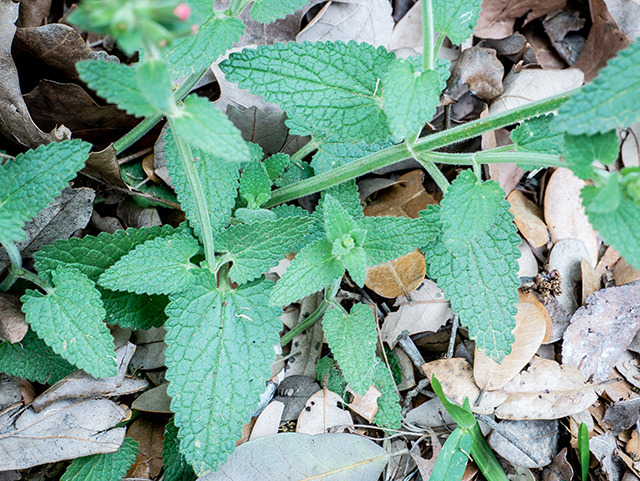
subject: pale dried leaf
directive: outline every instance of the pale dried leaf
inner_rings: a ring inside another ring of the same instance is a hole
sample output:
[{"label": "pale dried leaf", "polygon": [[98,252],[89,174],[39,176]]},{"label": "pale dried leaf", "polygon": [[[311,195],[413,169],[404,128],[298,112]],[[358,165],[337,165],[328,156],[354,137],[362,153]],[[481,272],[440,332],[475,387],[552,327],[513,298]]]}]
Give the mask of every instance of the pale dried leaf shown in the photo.
[{"label": "pale dried leaf", "polygon": [[378,411],[377,399],[382,395],[374,386],[370,386],[369,390],[365,394],[364,396],[348,389],[352,396],[351,403],[346,406],[364,418],[371,423],[375,417]]},{"label": "pale dried leaf", "polygon": [[407,413],[405,420],[408,424],[417,426],[423,429],[427,429],[431,428],[432,431],[436,429],[443,429],[447,426],[455,425],[455,422],[445,408],[439,398],[436,397],[421,404]]},{"label": "pale dried leaf", "polygon": [[518,272],[518,278],[526,277],[533,278],[538,274],[538,263],[534,255],[530,246],[526,240],[522,239],[521,243],[518,245],[521,254],[518,260],[519,269]]},{"label": "pale dried leaf", "polygon": [[[287,376],[298,375],[316,378],[316,367],[318,359],[320,358],[324,335],[321,322],[317,322],[297,335],[292,341],[292,349],[291,354],[287,361]],[[304,298],[301,304],[299,315],[296,325],[310,316],[316,309],[322,300],[322,293],[315,293]]]},{"label": "pale dried leaf", "polygon": [[399,391],[402,391],[413,388],[416,384],[415,379],[413,363],[407,355],[401,348],[395,347],[393,350],[394,355],[396,356],[401,369],[402,379],[400,383],[397,387]]},{"label": "pale dried leaf", "polygon": [[621,146],[621,156],[624,167],[632,167],[640,165],[640,124],[633,124],[627,131],[626,138],[625,136]]},{"label": "pale dried leaf", "polygon": [[447,86],[449,90],[453,89],[463,84],[467,85],[471,94],[486,102],[489,102],[503,93],[503,87],[504,67],[497,57],[496,50],[489,48],[484,48],[475,46],[464,50],[461,55],[451,73]]},{"label": "pale dried leaf", "polygon": [[165,363],[165,355],[166,345],[163,340],[166,334],[164,327],[153,327],[146,330],[139,330],[134,332],[132,341],[137,347],[131,362],[131,366],[136,370],[149,370],[164,367]]},{"label": "pale dried leaf", "polygon": [[520,291],[517,305],[516,326],[514,331],[515,341],[510,354],[506,356],[500,364],[487,357],[483,352],[476,349],[473,374],[477,385],[482,389],[493,390],[501,388],[520,372],[522,368],[528,364],[546,338],[550,337],[552,326],[552,322],[545,308],[533,293],[524,294]]},{"label": "pale dried leaf", "polygon": [[271,401],[257,419],[251,432],[250,441],[263,437],[273,435],[278,433],[279,426],[281,422],[283,412],[285,407],[284,403],[277,401]]},{"label": "pale dried leaf", "polygon": [[171,399],[167,393],[167,389],[170,383],[166,382],[141,394],[133,403],[131,407],[134,409],[141,411],[159,413],[171,413],[171,407],[170,409]]},{"label": "pale dried leaf", "polygon": [[421,332],[437,332],[453,315],[449,302],[445,299],[444,294],[431,279],[425,279],[417,289],[411,293],[412,302],[402,295],[397,298],[395,305],[400,307],[398,311],[390,313],[386,318],[381,329],[381,337],[392,349],[401,338]]},{"label": "pale dried leaf", "polygon": [[621,257],[615,265],[614,269],[613,274],[614,279],[617,286],[623,285],[631,282],[639,278],[640,278],[640,271],[636,270],[634,267],[627,263],[625,259]]},{"label": "pale dried leaf", "polygon": [[490,446],[501,456],[516,465],[531,468],[539,468],[550,464],[558,450],[559,440],[559,422],[555,420],[541,420],[517,421],[503,420],[498,424],[504,431],[517,439],[533,453],[537,456],[541,463],[536,463],[505,438],[498,431],[493,431],[489,439]]},{"label": "pale dried leaf", "polygon": [[577,285],[582,280],[581,259],[588,258],[589,254],[582,241],[578,239],[569,238],[559,241],[553,248],[549,257],[548,265],[549,269],[558,271],[561,281],[561,293],[555,296],[558,301],[570,314],[574,313],[581,303],[581,295],[577,291]]},{"label": "pale dried leaf", "polygon": [[25,320],[25,316],[16,300],[15,304],[12,299],[5,294],[2,295],[0,295],[0,338],[4,339],[12,344],[21,341],[27,333],[29,327]]},{"label": "pale dried leaf", "polygon": [[595,292],[600,289],[600,280],[597,276],[594,268],[589,261],[584,258],[581,259],[582,289],[582,304],[584,305],[588,297]]},{"label": "pale dried leaf", "polygon": [[640,35],[640,2],[637,0],[605,0],[605,3],[610,14],[615,21],[619,29],[628,37],[633,41]]},{"label": "pale dried leaf", "polygon": [[426,271],[426,265],[424,255],[417,250],[399,258],[373,267],[367,267],[365,285],[382,297],[393,298],[404,295],[405,296],[413,292],[421,284],[425,277]]},{"label": "pale dried leaf", "polygon": [[365,216],[401,216],[405,217],[418,218],[420,211],[426,209],[428,205],[437,203],[436,199],[431,195],[426,192],[423,184],[424,174],[423,170],[414,170],[401,176],[391,185],[387,188],[379,192],[374,201],[366,205],[363,210]]},{"label": "pale dried leaf", "polygon": [[431,458],[427,460],[416,454],[412,450],[411,454],[413,459],[416,463],[421,476],[423,480],[429,479],[434,468],[437,458],[440,453],[442,446],[439,441],[436,434],[433,430],[430,430],[431,444],[433,452]]},{"label": "pale dried leaf", "polygon": [[585,306],[576,311],[569,327],[565,332],[562,353],[564,363],[577,368],[587,377],[592,377],[597,381],[607,379],[611,370],[633,339],[634,335],[640,328],[640,312],[638,308],[638,300],[640,296],[640,285],[625,285],[601,290],[592,295]]},{"label": "pale dried leaf", "polygon": [[510,210],[514,215],[514,222],[524,237],[532,246],[537,248],[546,245],[549,238],[549,232],[542,216],[542,210],[535,204],[523,195],[522,191],[514,190],[508,195],[507,200],[511,205]]},{"label": "pale dried leaf", "polygon": [[337,426],[350,426],[354,424],[350,413],[339,408],[338,403],[343,401],[339,395],[327,390],[325,395],[325,391],[321,390],[311,396],[307,401],[304,408],[299,415],[296,430],[297,433],[314,435],[326,433],[328,429]]},{"label": "pale dried leaf", "polygon": [[620,258],[620,254],[613,247],[609,246],[598,262],[596,266],[596,275],[598,279],[602,279],[606,275],[610,274],[613,267]]},{"label": "pale dried leaf", "polygon": [[116,157],[117,153],[112,144],[101,151],[97,152],[91,152],[84,168],[83,172],[112,186],[123,188],[127,191],[131,190],[122,178],[120,167]]},{"label": "pale dried leaf", "polygon": [[543,300],[538,296],[551,318],[553,326],[553,330],[547,344],[553,343],[561,339],[570,323],[571,315],[558,301],[555,296],[551,296],[548,300]]},{"label": "pale dried leaf", "polygon": [[625,379],[629,383],[638,388],[640,388],[640,369],[639,367],[640,363],[637,357],[628,350],[626,350],[621,355],[615,365],[617,370]]}]

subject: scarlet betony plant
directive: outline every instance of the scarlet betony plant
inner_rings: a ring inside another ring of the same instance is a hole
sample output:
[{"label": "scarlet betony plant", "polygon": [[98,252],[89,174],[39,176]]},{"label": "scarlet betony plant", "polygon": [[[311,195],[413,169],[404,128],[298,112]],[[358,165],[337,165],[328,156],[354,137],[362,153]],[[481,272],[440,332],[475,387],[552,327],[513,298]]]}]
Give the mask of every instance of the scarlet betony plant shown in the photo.
[{"label": "scarlet betony plant", "polygon": [[[173,419],[167,430],[170,447],[200,474],[215,470],[231,453],[264,388],[280,337],[282,307],[321,290],[325,298],[310,319],[324,315],[323,328],[331,352],[351,390],[363,395],[373,384],[381,393],[375,424],[398,429],[402,417],[392,375],[376,354],[376,324],[371,309],[357,302],[348,312],[335,297],[344,275],[363,287],[366,269],[419,249],[425,254],[429,276],[438,282],[478,348],[499,363],[512,349],[518,286],[519,239],[504,191],[496,182],[482,180],[481,164],[515,162],[528,168],[566,167],[590,183],[582,190],[582,200],[593,227],[634,266],[640,266],[640,167],[611,172],[602,169],[617,159],[619,143],[615,128],[626,128],[640,119],[640,86],[632,74],[640,69],[640,47],[635,43],[617,55],[592,83],[581,89],[421,137],[422,129],[435,113],[449,74],[449,62],[436,57],[445,35],[456,45],[469,38],[478,19],[480,0],[423,0],[424,56],[402,60],[384,48],[353,42],[288,43],[241,50],[219,64],[227,79],[279,106],[287,113],[290,133],[312,138],[297,154],[265,156],[260,146],[245,142],[230,120],[207,99],[188,93],[212,62],[227,51],[242,35],[245,27],[238,17],[249,1],[235,0],[222,12],[202,0],[179,4],[166,0],[133,2],[85,0],[69,19],[84,29],[112,35],[126,54],[141,53],[142,60],[130,66],[96,59],[76,64],[82,80],[101,97],[145,121],[114,146],[120,153],[163,117],[168,121],[164,150],[171,179],[187,221],[178,227],[153,227],[56,242],[34,255],[37,274],[24,269],[14,243],[24,238],[23,224],[44,209],[85,164],[91,145],[76,139],[50,144],[17,156],[0,167],[0,240],[11,258],[10,276],[0,286],[6,291],[16,278],[25,278],[38,288],[24,291],[22,308],[32,329],[23,344],[33,352],[32,363],[18,366],[16,349],[7,343],[0,345],[2,370],[31,380],[59,379],[63,374],[60,359],[97,377],[113,376],[116,370],[113,342],[106,323],[139,329],[165,325],[166,362]],[[419,161],[443,193],[442,203],[423,211],[419,219],[364,217],[354,179],[410,157]],[[511,145],[471,154],[442,153],[439,149],[515,123]],[[304,6],[301,0],[256,0],[251,8],[252,19],[266,24]],[[264,274],[290,252],[298,253],[277,284],[265,279]],[[320,200],[313,213],[285,203],[319,191]],[[467,166],[450,183],[436,164]],[[53,358],[36,355],[44,342],[55,351]],[[169,470],[164,479],[183,479],[184,472]],[[41,366],[51,366],[44,378]]]}]

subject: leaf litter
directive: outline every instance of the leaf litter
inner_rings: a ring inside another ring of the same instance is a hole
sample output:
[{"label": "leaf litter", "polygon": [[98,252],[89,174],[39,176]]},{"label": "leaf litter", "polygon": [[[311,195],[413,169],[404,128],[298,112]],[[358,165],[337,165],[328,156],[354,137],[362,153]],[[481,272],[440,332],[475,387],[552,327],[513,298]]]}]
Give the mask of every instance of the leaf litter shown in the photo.
[{"label": "leaf litter", "polygon": [[[450,398],[460,404],[469,396],[474,411],[503,419],[490,437],[494,451],[535,479],[551,479],[553,469],[570,470],[557,433],[565,428],[555,419],[589,419],[593,454],[600,464],[602,479],[620,479],[624,471],[638,474],[637,396],[631,387],[640,385],[636,336],[638,329],[638,272],[600,240],[587,222],[579,200],[580,185],[560,168],[550,177],[536,177],[543,185],[529,184],[520,170],[511,169],[504,183],[524,243],[541,270],[547,262],[561,273],[562,293],[539,300],[540,292],[520,294],[513,352],[501,366],[477,353],[463,360],[462,341],[451,358],[439,359],[447,350],[453,316],[447,300],[434,282],[426,279],[423,254],[413,253],[377,274],[368,273],[369,292],[345,286],[342,297],[373,302],[379,311],[381,345],[396,349],[383,357],[397,375],[407,426],[421,426],[415,435],[402,435],[418,446],[411,453],[424,480],[430,473],[451,420],[437,398],[427,398],[424,380],[435,374]],[[52,130],[64,123],[76,136],[103,146],[103,152],[95,152],[86,172],[94,179],[80,184],[84,208],[66,216],[77,221],[68,225],[57,213],[40,224],[53,224],[52,234],[34,233],[29,243],[34,246],[89,232],[94,192],[104,201],[99,214],[110,214],[127,227],[165,224],[151,198],[139,196],[134,204],[123,202],[123,193],[136,186],[124,182],[112,142],[134,124],[120,111],[96,104],[87,91],[71,83],[77,79],[72,59],[107,55],[93,50],[64,24],[43,25],[44,15],[21,13],[19,33],[12,36],[18,5],[8,3],[1,10],[0,60],[9,74],[0,87],[19,109],[7,117],[6,104],[0,105],[1,132],[24,146],[50,142]],[[491,102],[492,113],[580,86],[584,78],[591,80],[607,60],[637,36],[640,13],[636,2],[590,1],[591,10],[568,11],[564,1],[512,2],[506,10],[498,0],[485,0],[475,39],[499,42],[510,37],[518,45],[511,50],[499,43],[464,48],[456,80],[474,94]],[[149,415],[124,427],[114,427],[126,418],[128,407],[151,413],[169,413],[164,375],[163,330],[152,338],[139,331],[132,338],[142,346],[155,346],[154,352],[139,350],[131,364],[156,386],[131,402],[130,396],[148,383],[126,375],[130,360],[121,361],[117,380],[97,380],[82,372],[70,375],[31,401],[25,392],[0,411],[1,468],[15,470],[92,455],[101,456],[117,451],[125,435],[140,442],[140,452],[127,476],[154,479],[161,477],[164,418]],[[266,438],[262,433],[287,430],[279,401],[273,401],[263,413],[275,412],[267,430],[258,422],[250,441],[242,444],[217,473],[200,479],[247,479],[246,458],[263,459],[259,474],[298,479],[282,470],[289,463],[308,477],[317,473],[317,460],[335,470],[349,469],[351,479],[377,479],[391,455],[374,442],[381,433],[359,428],[373,439],[333,431],[357,423],[369,424],[379,401],[375,393],[363,400],[347,389],[336,393],[326,387],[339,385],[340,370],[331,372],[301,394],[295,429],[317,436],[281,432]],[[390,12],[401,2],[331,2],[317,12],[306,10],[263,28],[249,28],[239,44],[271,45],[276,41],[342,39],[422,51],[421,30],[409,28],[419,20],[419,1],[396,25]],[[220,108],[233,114],[245,138],[274,153],[292,141],[281,118],[273,134],[267,128],[281,112],[244,90],[233,91],[220,70],[213,66],[221,93]],[[363,198],[366,215],[414,217],[428,205],[438,203],[439,195],[419,171],[382,174],[383,189],[371,190]],[[295,374],[315,381],[315,366],[326,351],[320,322],[299,335],[288,352],[285,381]],[[22,92],[11,56],[28,55],[42,59],[65,78],[61,86],[46,77],[27,79],[37,90]],[[521,69],[529,47],[544,67],[541,50],[528,46],[516,28],[543,37],[571,69]],[[0,313],[3,337],[15,343],[22,339],[21,320],[3,297]],[[464,58],[486,48],[490,60],[506,66],[507,75],[466,64]],[[514,434],[539,454],[544,464],[534,464],[507,440]],[[548,25],[561,11],[578,23],[555,36]],[[633,126],[623,148],[623,161],[637,166],[637,155]],[[87,115],[80,119],[45,107],[65,102]],[[582,52],[566,51],[568,35],[576,34],[584,41]],[[314,309],[308,296],[297,313],[301,323]],[[441,50],[455,60],[461,54],[445,43]],[[168,181],[168,177],[148,175],[150,183]],[[304,12],[309,20],[302,32],[298,26]],[[587,33],[581,24],[587,17],[593,24]],[[47,45],[56,45],[58,55],[47,54]],[[619,375],[627,381],[601,385]],[[468,334],[460,328],[454,339],[463,340]],[[1,383],[1,395],[9,392],[9,383]],[[485,75],[485,84],[475,84],[478,75]],[[399,474],[388,473],[386,479],[401,479]],[[156,149],[155,172],[162,152]],[[409,346],[437,346],[434,351]],[[165,454],[165,474],[172,469]],[[547,465],[541,473],[527,469]],[[121,396],[119,405],[106,398]],[[441,111],[433,121],[444,122]],[[592,407],[600,403],[602,416]],[[572,249],[561,250],[567,240]],[[146,139],[146,149],[155,139]],[[625,445],[628,456],[618,448]]]}]

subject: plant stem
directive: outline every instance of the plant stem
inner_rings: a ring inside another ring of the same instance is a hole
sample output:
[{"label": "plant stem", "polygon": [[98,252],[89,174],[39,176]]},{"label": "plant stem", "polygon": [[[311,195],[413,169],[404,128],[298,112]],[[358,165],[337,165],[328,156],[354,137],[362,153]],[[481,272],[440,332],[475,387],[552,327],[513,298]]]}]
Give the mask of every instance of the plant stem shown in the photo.
[{"label": "plant stem", "polygon": [[251,0],[231,0],[228,10],[230,12],[231,16],[235,17],[238,16],[250,1]]},{"label": "plant stem", "polygon": [[422,0],[422,16],[423,38],[423,70],[432,69],[435,63],[434,40],[433,9],[432,0]]},{"label": "plant stem", "polygon": [[436,183],[444,195],[448,190],[450,184],[444,175],[434,163],[423,156],[416,154],[412,147],[414,146],[407,142],[407,148],[411,153],[414,159],[415,159],[425,168],[432,178]]},{"label": "plant stem", "polygon": [[22,259],[21,254],[13,242],[2,243],[6,251],[12,266],[17,269],[22,269]]},{"label": "plant stem", "polygon": [[492,150],[482,152],[458,154],[434,152],[426,152],[418,155],[425,160],[441,164],[458,165],[491,164],[505,163],[534,164],[543,167],[566,167],[567,164],[563,161],[559,155],[530,152],[504,152]]},{"label": "plant stem", "polygon": [[[209,216],[208,207],[203,188],[195,165],[195,161],[190,148],[186,141],[174,133],[174,138],[184,171],[187,178],[194,201],[196,213],[201,232],[201,239],[204,246],[205,258],[210,269],[215,268],[215,255],[213,233]],[[169,118],[170,126],[173,120]]]},{"label": "plant stem", "polygon": [[[358,177],[377,169],[391,165],[411,157],[410,152],[404,144],[399,144],[361,158],[332,170],[278,189],[274,190],[271,199],[262,207],[266,208],[304,196],[311,194]],[[421,138],[412,146],[412,150],[423,158],[423,154],[435,149],[476,137],[484,133],[516,123],[537,116],[557,110],[575,91],[571,91],[557,96],[528,104],[522,107],[510,110]]]},{"label": "plant stem", "polygon": [[[164,116],[161,112],[146,118],[120,139],[113,144],[116,154],[119,154],[135,143],[155,126]],[[209,67],[207,66],[189,76],[175,91],[175,97],[177,101],[183,100],[207,71]]]},{"label": "plant stem", "polygon": [[296,162],[301,160],[314,150],[316,150],[320,143],[314,139],[306,144],[289,158],[291,161]]},{"label": "plant stem", "polygon": [[52,292],[53,290],[52,286],[51,286],[41,278],[35,274],[22,268],[17,268],[12,264],[9,268],[9,272],[16,278],[22,278],[27,280],[31,282],[40,288],[48,294]]}]

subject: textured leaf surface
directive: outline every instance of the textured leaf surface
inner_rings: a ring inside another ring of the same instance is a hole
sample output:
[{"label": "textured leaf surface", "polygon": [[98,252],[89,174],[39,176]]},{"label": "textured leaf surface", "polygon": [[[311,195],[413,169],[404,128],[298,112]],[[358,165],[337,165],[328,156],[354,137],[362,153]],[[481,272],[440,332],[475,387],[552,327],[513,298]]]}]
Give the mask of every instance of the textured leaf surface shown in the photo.
[{"label": "textured leaf surface", "polygon": [[157,226],[147,228],[120,230],[110,234],[104,232],[96,236],[86,236],[82,238],[71,238],[67,240],[57,240],[54,245],[45,246],[34,255],[35,266],[40,276],[44,275],[60,266],[66,266],[78,269],[90,279],[96,281],[101,274],[137,246],[156,237],[165,237],[177,231],[173,227],[166,225],[161,227]]},{"label": "textured leaf surface", "polygon": [[517,151],[524,152],[534,152],[561,155],[563,151],[564,141],[564,136],[560,133],[556,131],[552,131],[550,127],[555,117],[552,113],[530,119],[523,122],[511,133],[511,139],[516,146]]},{"label": "textured leaf surface", "polygon": [[388,120],[390,131],[396,141],[400,141],[412,135],[418,135],[424,126],[434,115],[439,102],[440,93],[445,86],[441,81],[440,75],[434,70],[421,71],[412,60],[398,59],[389,65],[387,72],[382,81],[383,107]]},{"label": "textured leaf surface", "polygon": [[165,322],[166,318],[164,311],[168,303],[167,296],[156,295],[138,294],[127,292],[122,292],[112,291],[108,289],[101,290],[103,304],[106,312],[106,322],[109,324],[115,324],[125,328],[131,328],[135,330],[161,326]]},{"label": "textured leaf surface", "polygon": [[[239,174],[237,165],[227,162],[221,158],[215,157],[198,149],[192,148],[193,158],[197,158],[196,167],[203,189],[209,210],[210,221],[213,230],[217,231],[226,226],[231,215],[232,209],[235,205],[235,199],[237,195]],[[200,236],[200,227],[197,221],[195,202],[180,160],[173,136],[170,130],[166,134],[164,147],[168,170],[181,206],[185,212],[190,224],[197,236]]]},{"label": "textured leaf surface", "polygon": [[606,243],[613,246],[625,259],[629,263],[637,269],[640,269],[640,229],[640,206],[628,199],[623,198],[615,211],[603,214],[597,214],[588,208],[598,190],[593,186],[585,186],[581,192],[583,203],[587,208],[588,218],[592,225],[604,239]]},{"label": "textured leaf surface", "polygon": [[270,23],[278,19],[283,19],[287,15],[301,8],[310,2],[307,0],[256,0],[251,9],[251,15],[253,19],[261,23]]},{"label": "textured leaf surface", "polygon": [[341,309],[331,308],[325,314],[323,320],[323,329],[329,346],[335,359],[338,363],[346,380],[352,389],[363,396],[373,382],[376,365],[379,361],[375,354],[377,341],[377,331],[373,314],[369,308],[362,304],[355,304],[349,314]]},{"label": "textured leaf surface", "polygon": [[156,59],[147,59],[137,64],[136,75],[139,90],[148,103],[158,110],[166,113],[171,112],[175,107],[175,101],[173,93],[173,87],[170,75],[166,65],[162,60]]},{"label": "textured leaf surface", "polygon": [[382,427],[388,427],[394,429],[399,429],[402,421],[402,414],[396,387],[393,380],[391,373],[383,363],[379,362],[376,366],[376,370],[374,376],[374,384],[381,394],[378,400],[378,411],[374,420],[375,424]]},{"label": "textured leaf surface", "polygon": [[504,356],[510,353],[514,337],[515,319],[519,282],[517,277],[520,240],[507,202],[503,200],[499,215],[495,217],[494,224],[486,232],[478,233],[467,241],[458,243],[455,253],[447,249],[447,243],[436,241],[428,247],[426,254],[430,274],[451,302],[452,309],[459,314],[461,323],[469,328],[470,337],[476,340],[476,346],[488,356],[499,362]]},{"label": "textured leaf surface", "polygon": [[0,344],[0,371],[27,380],[44,384],[53,384],[78,369],[56,353],[44,341],[37,337],[33,331],[29,330],[21,342],[13,344],[5,341]]},{"label": "textured leaf surface", "polygon": [[377,141],[373,143],[361,142],[353,143],[355,142],[342,141],[334,137],[329,137],[319,141],[318,150],[311,162],[311,166],[314,170],[315,174],[323,173],[348,163],[392,145],[391,141]]},{"label": "textured leaf surface", "polygon": [[176,115],[172,116],[172,127],[176,134],[182,137],[191,145],[203,151],[231,162],[244,162],[250,160],[249,148],[242,138],[240,132],[226,116],[208,99],[192,94],[184,99],[183,105]]},{"label": "textured leaf surface", "polygon": [[190,259],[202,250],[195,238],[186,233],[179,233],[168,237],[161,237],[145,242],[123,257],[101,275],[98,282],[100,286],[117,291],[128,291],[140,294],[167,294],[184,290],[194,281],[192,270],[198,267],[191,263]]},{"label": "textured leaf surface", "polygon": [[285,255],[297,249],[301,242],[307,235],[312,224],[312,218],[308,217],[288,217],[276,220],[250,224],[243,224],[230,227],[219,236],[216,242],[216,249],[220,252],[227,252],[233,264],[229,272],[230,278],[235,282],[242,284],[257,278],[272,267],[276,266]]},{"label": "textured leaf surface", "polygon": [[585,134],[605,133],[618,127],[627,128],[640,119],[640,42],[633,42],[629,47],[618,53],[617,57],[611,59],[592,82],[584,86],[569,99],[559,110],[559,114],[553,126],[557,129],[574,135]]},{"label": "textured leaf surface", "polygon": [[212,16],[211,3],[209,1],[208,10],[209,18],[202,24],[195,35],[190,36],[179,42],[171,45],[164,54],[163,60],[170,66],[171,75],[175,79],[184,78],[209,66],[222,54],[240,39],[244,31],[244,24],[237,18],[219,18]]},{"label": "textured leaf surface", "polygon": [[125,438],[119,450],[113,453],[107,454],[100,454],[84,457],[74,459],[61,478],[61,481],[72,481],[76,480],[91,481],[110,481],[119,480],[125,477],[127,471],[134,461],[138,452],[138,442],[130,438]]},{"label": "textured leaf surface", "polygon": [[163,451],[164,477],[165,481],[195,481],[197,477],[194,472],[192,467],[188,464],[184,457],[179,451],[180,443],[178,436],[178,428],[176,427],[173,418],[166,424],[163,442]]},{"label": "textured leaf surface", "polygon": [[611,131],[603,134],[585,135],[565,135],[564,154],[568,165],[577,176],[585,180],[589,179],[593,174],[593,162],[598,161],[605,165],[609,165],[617,159],[619,151],[619,146],[620,142],[616,130]]},{"label": "textured leaf surface", "polygon": [[313,44],[307,41],[300,44],[292,42],[288,44],[275,44],[271,46],[261,46],[254,50],[246,49],[239,53],[234,53],[220,65],[228,81],[238,83],[241,88],[248,88],[254,94],[261,95],[269,102],[278,103],[295,120],[308,127],[334,134],[340,140],[373,142],[387,139],[389,134],[385,116],[379,104],[379,82],[394,56],[381,47],[377,49],[367,44],[332,42]]},{"label": "textured leaf surface", "polygon": [[251,412],[255,407],[264,388],[264,381],[270,377],[270,367],[275,357],[274,347],[278,341],[278,332],[281,328],[280,309],[268,307],[268,292],[272,282],[262,280],[242,286],[234,291],[216,288],[216,277],[209,272],[202,272],[188,291],[172,296],[167,312],[169,318],[166,324],[167,334],[165,340],[168,346],[166,353],[167,377],[170,382],[168,393],[172,398],[171,408],[176,413],[175,422],[179,429],[181,450],[198,475],[217,468],[235,448],[235,441],[240,437],[242,425],[249,421]]},{"label": "textured leaf surface", "polygon": [[119,108],[134,116],[143,117],[154,115],[157,111],[155,107],[150,104],[139,90],[135,67],[102,60],[87,60],[76,63],[76,68],[82,80],[101,97],[113,104],[117,104]]},{"label": "textured leaf surface", "polygon": [[402,256],[418,248],[422,248],[438,234],[439,230],[435,225],[414,219],[395,217],[365,217],[359,224],[368,231],[363,246],[367,256],[367,266],[374,266]]},{"label": "textured leaf surface", "polygon": [[244,168],[240,181],[240,194],[248,204],[250,209],[256,209],[270,199],[271,193],[271,182],[270,177],[264,164],[260,162],[255,162],[248,165]]},{"label": "textured leaf surface", "polygon": [[332,244],[326,239],[320,239],[302,249],[286,270],[283,276],[276,284],[271,293],[271,305],[287,305],[312,293],[319,291],[344,274],[345,270],[342,264],[332,253]]},{"label": "textured leaf surface", "polygon": [[27,321],[41,338],[56,352],[73,364],[97,378],[114,376],[117,372],[115,355],[112,337],[104,321],[105,312],[98,292],[93,282],[76,269],[68,267],[59,267],[50,274],[55,288],[50,294],[45,295],[28,289],[22,299]]},{"label": "textured leaf surface", "polygon": [[12,242],[26,238],[22,228],[24,224],[42,210],[46,208],[85,164],[91,145],[78,140],[50,143],[16,156],[15,160],[9,160],[0,166],[0,224],[0,242]]},{"label": "textured leaf surface", "polygon": [[433,3],[433,12],[434,30],[447,36],[453,44],[458,45],[469,39],[479,19],[481,0],[435,0]]}]

